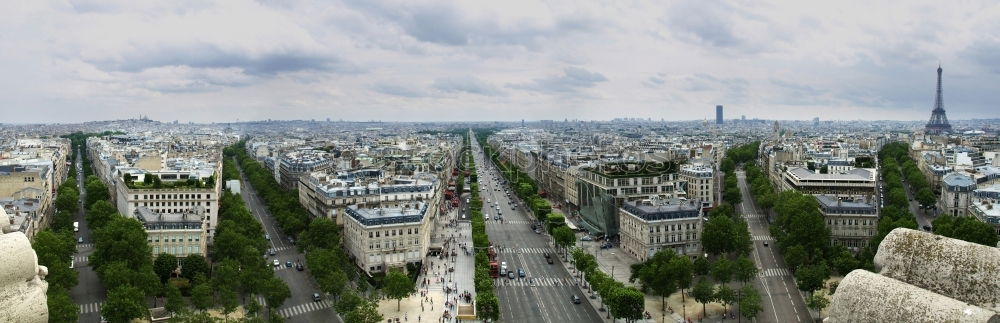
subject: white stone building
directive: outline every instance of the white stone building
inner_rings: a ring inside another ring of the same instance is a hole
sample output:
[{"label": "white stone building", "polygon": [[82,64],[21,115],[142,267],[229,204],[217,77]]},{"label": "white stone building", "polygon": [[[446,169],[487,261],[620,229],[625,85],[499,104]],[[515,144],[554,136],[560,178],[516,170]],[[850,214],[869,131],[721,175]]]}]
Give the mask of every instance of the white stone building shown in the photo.
[{"label": "white stone building", "polygon": [[359,208],[353,205],[347,208],[344,227],[344,235],[345,247],[350,255],[355,259],[356,265],[369,275],[380,272],[385,272],[388,268],[404,268],[406,264],[420,262],[428,252],[431,227],[430,214],[436,213],[437,206],[424,202],[418,202],[397,208]]},{"label": "white stone building", "polygon": [[620,226],[620,248],[628,254],[636,258],[641,262],[646,260],[660,250],[665,249],[672,249],[678,254],[696,257],[701,253],[700,237],[703,227],[704,216],[700,205],[695,200],[654,198],[646,200],[625,202],[623,206],[618,209]]}]

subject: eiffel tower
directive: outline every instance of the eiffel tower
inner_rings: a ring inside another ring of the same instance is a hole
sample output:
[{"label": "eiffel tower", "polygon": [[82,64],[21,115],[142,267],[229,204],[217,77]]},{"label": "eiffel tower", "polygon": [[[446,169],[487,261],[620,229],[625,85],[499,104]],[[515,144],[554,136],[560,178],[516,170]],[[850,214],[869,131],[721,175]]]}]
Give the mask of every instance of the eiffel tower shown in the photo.
[{"label": "eiffel tower", "polygon": [[943,69],[939,66],[937,73],[937,86],[935,107],[932,112],[929,122],[926,124],[925,129],[926,133],[931,134],[939,134],[951,132],[952,128],[948,121],[945,110],[943,106],[942,85],[942,75]]}]

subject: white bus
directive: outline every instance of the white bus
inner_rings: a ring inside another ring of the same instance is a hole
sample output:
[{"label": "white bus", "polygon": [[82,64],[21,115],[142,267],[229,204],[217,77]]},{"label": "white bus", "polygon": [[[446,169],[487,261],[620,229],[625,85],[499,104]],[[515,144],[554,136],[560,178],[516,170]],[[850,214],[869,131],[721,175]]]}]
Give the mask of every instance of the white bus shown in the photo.
[{"label": "white bus", "polygon": [[79,222],[74,222],[74,224],[73,222],[74,232],[79,232]]}]

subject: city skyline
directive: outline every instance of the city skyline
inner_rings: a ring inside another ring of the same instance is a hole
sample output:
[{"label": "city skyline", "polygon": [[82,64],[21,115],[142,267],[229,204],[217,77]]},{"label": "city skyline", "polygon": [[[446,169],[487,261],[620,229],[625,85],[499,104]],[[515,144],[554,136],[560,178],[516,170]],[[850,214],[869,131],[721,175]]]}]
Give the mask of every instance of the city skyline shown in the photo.
[{"label": "city skyline", "polygon": [[808,4],[776,2],[738,4],[679,1],[667,5],[509,2],[490,4],[423,2],[309,2],[267,3],[228,1],[195,4],[70,1],[15,3],[0,16],[0,62],[0,99],[5,123],[68,123],[147,116],[153,120],[203,123],[260,120],[445,121],[516,120],[609,120],[620,116],[673,121],[714,119],[714,106],[723,104],[727,116],[788,120],[898,120],[926,122],[935,102],[935,68],[944,67],[943,89],[949,120],[1000,118],[1000,92],[994,90],[1000,76],[1000,6],[985,2],[946,7],[932,2],[885,5],[854,3]]}]

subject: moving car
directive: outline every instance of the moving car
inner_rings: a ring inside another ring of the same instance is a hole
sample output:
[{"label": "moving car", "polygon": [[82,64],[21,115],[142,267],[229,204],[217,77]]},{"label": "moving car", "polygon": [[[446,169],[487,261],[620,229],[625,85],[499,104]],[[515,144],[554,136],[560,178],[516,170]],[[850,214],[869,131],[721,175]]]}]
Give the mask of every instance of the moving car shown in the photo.
[{"label": "moving car", "polygon": [[927,225],[925,225],[921,227],[924,229],[924,230],[929,232],[933,230],[932,229],[931,226]]},{"label": "moving car", "polygon": [[766,248],[767,247],[769,246],[769,243],[766,241],[764,241],[763,244]]},{"label": "moving car", "polygon": [[265,238],[266,240],[270,240],[271,239],[269,235],[270,234],[265,234]]},{"label": "moving car", "polygon": [[515,276],[513,271],[509,271],[507,274],[508,278],[511,279],[515,279]]},{"label": "moving car", "polygon": [[581,303],[581,299],[576,295],[572,295],[571,299],[574,304],[579,304]]},{"label": "moving car", "polygon": [[589,236],[585,236],[580,239],[582,241],[594,241],[592,240],[594,239]]},{"label": "moving car", "polygon": [[519,268],[518,271],[518,276],[523,278],[524,276],[525,278],[526,274],[523,270],[524,269]]},{"label": "moving car", "polygon": [[304,265],[301,263],[297,263],[296,266],[296,270],[299,271],[303,271],[304,269]]},{"label": "moving car", "polygon": [[553,264],[554,262],[552,258],[548,258],[546,259],[548,264]]},{"label": "moving car", "polygon": [[286,261],[285,265],[289,268],[293,266],[293,263],[290,261]]},{"label": "moving car", "polygon": [[279,260],[275,259],[273,261],[273,266],[280,266],[280,264]]},{"label": "moving car", "polygon": [[274,250],[273,248],[269,250],[269,255],[274,256],[276,253],[275,248]]},{"label": "moving car", "polygon": [[83,237],[78,237],[78,243],[83,243],[84,241]]},{"label": "moving car", "polygon": [[312,296],[313,301],[315,302],[319,302],[321,299],[321,295],[318,293],[313,293]]}]

